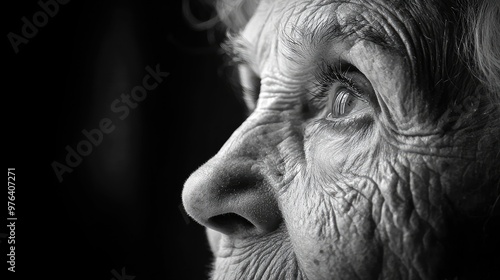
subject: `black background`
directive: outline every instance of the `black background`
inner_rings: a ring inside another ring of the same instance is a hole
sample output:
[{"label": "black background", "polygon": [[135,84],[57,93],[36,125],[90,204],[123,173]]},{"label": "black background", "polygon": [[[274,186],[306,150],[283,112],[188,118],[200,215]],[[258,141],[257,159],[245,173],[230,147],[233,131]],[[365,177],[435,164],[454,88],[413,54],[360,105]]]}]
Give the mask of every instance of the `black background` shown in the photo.
[{"label": "black background", "polygon": [[[22,16],[31,19],[41,8],[36,1],[9,1],[3,3],[3,78],[2,100],[7,120],[2,135],[5,167],[16,167],[16,273],[7,272],[7,239],[1,239],[2,279],[114,279],[113,270],[121,274],[122,268],[136,280],[157,279],[207,279],[211,257],[202,227],[184,216],[180,209],[182,186],[189,174],[216,153],[231,133],[243,121],[242,104],[237,95],[237,89],[227,81],[235,74],[226,64],[218,46],[223,39],[224,31],[221,25],[210,26],[205,30],[196,30],[182,11],[182,0],[164,1],[72,0],[67,4],[59,6],[59,12],[15,53],[7,35],[11,32],[22,35]],[[85,137],[81,131],[95,129],[102,118],[111,118],[116,127],[72,172],[63,174],[63,182],[59,182],[51,165],[55,161],[65,164],[66,145],[75,148]],[[171,74],[154,90],[122,121],[110,108],[111,103],[123,93],[128,94],[134,86],[139,85],[146,74],[145,66],[157,66]],[[195,17],[206,21],[214,15],[209,4],[190,0],[191,11]],[[7,187],[2,194],[2,233],[7,233]]]}]

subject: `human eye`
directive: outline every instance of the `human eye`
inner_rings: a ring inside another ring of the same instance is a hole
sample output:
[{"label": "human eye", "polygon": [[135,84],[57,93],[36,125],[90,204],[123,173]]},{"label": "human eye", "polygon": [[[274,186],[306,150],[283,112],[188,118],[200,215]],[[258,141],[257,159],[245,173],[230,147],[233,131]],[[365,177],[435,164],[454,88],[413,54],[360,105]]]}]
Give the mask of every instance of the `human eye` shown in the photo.
[{"label": "human eye", "polygon": [[334,120],[342,118],[346,118],[349,116],[353,116],[361,114],[369,109],[369,105],[367,101],[355,90],[345,86],[342,85],[338,86],[332,86],[328,93],[327,110],[327,114],[326,119],[330,120]]},{"label": "human eye", "polygon": [[313,108],[313,114],[316,119],[322,119],[338,123],[342,122],[353,121],[364,118],[370,117],[373,112],[370,102],[370,98],[372,94],[371,86],[364,76],[353,66],[336,66],[322,65],[316,77],[312,90],[310,92],[309,106]]}]

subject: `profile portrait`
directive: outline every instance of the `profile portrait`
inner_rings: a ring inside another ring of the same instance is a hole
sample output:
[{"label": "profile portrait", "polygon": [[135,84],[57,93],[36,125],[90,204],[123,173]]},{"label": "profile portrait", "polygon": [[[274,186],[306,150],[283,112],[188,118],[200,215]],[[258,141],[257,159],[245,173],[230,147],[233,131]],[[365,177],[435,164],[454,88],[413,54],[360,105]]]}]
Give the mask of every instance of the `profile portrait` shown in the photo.
[{"label": "profile portrait", "polygon": [[234,67],[236,87],[235,92],[243,101],[246,118],[220,149],[186,179],[182,193],[183,206],[188,215],[206,230],[206,239],[213,255],[208,264],[208,279],[499,279],[500,111],[500,2],[493,0],[410,0],[343,1],[329,0],[222,0],[213,2],[218,21],[224,26],[226,37],[219,47]]},{"label": "profile portrait", "polygon": [[3,140],[8,186],[4,185],[3,228],[0,232],[0,253],[4,265],[0,280],[33,279],[41,275],[51,280],[401,280],[500,280],[500,0],[84,0],[23,0],[5,2],[4,12],[4,97],[7,119]]}]

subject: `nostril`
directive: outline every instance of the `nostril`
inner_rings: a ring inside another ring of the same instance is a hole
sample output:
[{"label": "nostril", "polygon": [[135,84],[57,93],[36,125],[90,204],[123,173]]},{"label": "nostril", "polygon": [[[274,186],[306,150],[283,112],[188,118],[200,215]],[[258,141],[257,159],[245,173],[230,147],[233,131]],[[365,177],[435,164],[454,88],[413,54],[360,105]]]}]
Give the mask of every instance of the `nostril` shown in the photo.
[{"label": "nostril", "polygon": [[208,219],[208,225],[214,229],[223,233],[227,235],[237,233],[248,232],[256,227],[249,221],[243,217],[235,213],[226,213],[219,215],[215,216]]},{"label": "nostril", "polygon": [[282,219],[278,203],[273,192],[267,184],[264,176],[253,160],[242,160],[239,156],[235,159],[230,156],[220,156],[213,158],[190,176],[186,182],[181,196],[187,213],[201,225],[235,238],[245,238],[251,236],[259,236],[272,232],[278,228]]}]

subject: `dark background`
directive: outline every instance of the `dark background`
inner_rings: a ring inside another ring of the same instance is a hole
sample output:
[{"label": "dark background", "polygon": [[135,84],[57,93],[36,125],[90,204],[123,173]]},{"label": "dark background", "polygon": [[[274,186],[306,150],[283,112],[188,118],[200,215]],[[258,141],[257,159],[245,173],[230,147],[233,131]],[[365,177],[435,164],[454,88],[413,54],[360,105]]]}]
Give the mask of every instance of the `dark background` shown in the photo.
[{"label": "dark background", "polygon": [[[157,279],[207,279],[211,257],[202,227],[186,217],[181,210],[181,193],[184,182],[191,172],[215,154],[231,133],[243,121],[242,104],[236,94],[238,90],[227,81],[234,75],[218,48],[225,32],[220,24],[195,28],[182,9],[183,1],[73,0],[59,7],[58,13],[25,44],[21,44],[16,55],[7,35],[11,32],[22,35],[22,16],[32,21],[33,15],[41,9],[36,1],[7,1],[2,6],[4,34],[2,103],[7,113],[2,135],[5,167],[16,167],[16,273],[7,272],[7,239],[1,238],[2,279],[114,279],[113,269],[121,275],[122,269],[136,280]],[[63,174],[63,182],[59,182],[51,165],[55,161],[65,165],[66,145],[75,149],[79,142],[86,139],[81,131],[96,129],[103,118],[111,118],[116,129],[104,136],[102,141],[72,172]],[[122,121],[110,108],[111,103],[123,93],[128,94],[134,86],[141,84],[148,65],[154,69],[157,64],[170,75]],[[199,20],[207,20],[214,16],[214,10],[206,3],[192,0],[189,9]],[[4,206],[0,233],[6,233],[7,193],[6,187],[1,198]]]}]

